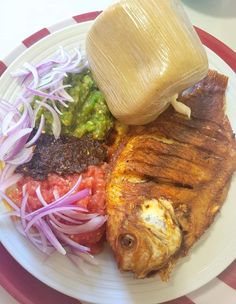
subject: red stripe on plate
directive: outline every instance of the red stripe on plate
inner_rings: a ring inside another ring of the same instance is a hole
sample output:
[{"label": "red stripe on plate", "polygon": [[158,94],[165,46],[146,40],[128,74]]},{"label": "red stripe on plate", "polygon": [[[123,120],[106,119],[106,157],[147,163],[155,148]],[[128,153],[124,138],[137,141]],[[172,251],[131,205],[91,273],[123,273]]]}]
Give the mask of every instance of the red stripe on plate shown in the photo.
[{"label": "red stripe on plate", "polygon": [[188,298],[189,297],[184,296],[167,302],[162,303],[164,304],[193,304],[195,303]]},{"label": "red stripe on plate", "polygon": [[93,11],[95,12],[91,12],[75,16],[73,16],[74,20],[78,23],[81,23],[82,22],[94,20],[102,11]]},{"label": "red stripe on plate", "polygon": [[224,282],[224,283],[228,285],[232,288],[236,290],[236,259],[229,267],[218,276],[218,278]]},{"label": "red stripe on plate", "polygon": [[[1,263],[0,280],[2,287],[6,289],[13,297],[23,304],[42,304],[40,303],[49,304],[82,304],[76,299],[72,298],[57,291],[51,288],[38,280],[30,274],[17,263],[9,254],[4,247],[0,243],[0,259]],[[3,302],[0,300],[1,304]]]},{"label": "red stripe on plate", "polygon": [[3,61],[0,61],[0,77],[2,75],[7,68],[7,67]]},{"label": "red stripe on plate", "polygon": [[235,52],[230,48],[222,42],[208,33],[196,27],[195,28],[203,44],[210,48],[213,51],[220,57],[236,72],[236,52]]},{"label": "red stripe on plate", "polygon": [[50,34],[49,30],[46,28],[44,28],[30,36],[21,42],[28,48],[35,43],[46,36]]}]

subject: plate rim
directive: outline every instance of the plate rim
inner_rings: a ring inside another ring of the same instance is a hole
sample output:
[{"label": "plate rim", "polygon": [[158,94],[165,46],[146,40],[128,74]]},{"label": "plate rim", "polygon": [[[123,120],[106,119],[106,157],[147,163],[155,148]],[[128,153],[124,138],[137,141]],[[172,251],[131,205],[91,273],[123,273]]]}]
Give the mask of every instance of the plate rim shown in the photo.
[{"label": "plate rim", "polygon": [[[0,63],[0,76],[7,71],[8,66],[23,53],[26,49],[39,41],[45,37],[56,32],[64,29],[69,26],[77,23],[81,23],[94,20],[102,11],[94,11],[74,16],[70,19],[68,18],[56,23],[52,27],[44,28],[36,32],[22,41],[20,45],[12,50]],[[236,73],[236,53],[232,49],[222,42],[210,34],[199,28],[195,27],[196,31],[200,37],[202,43],[215,53]],[[5,287],[9,293],[13,295],[13,292],[5,285]],[[14,297],[17,298],[16,291],[17,287],[15,287],[14,292]],[[70,20],[72,24],[66,24]],[[22,49],[22,43],[26,47]],[[42,281],[35,277],[39,282],[43,282]],[[50,28],[51,31],[48,31],[48,28]],[[23,269],[28,272],[24,267]],[[8,64],[4,63],[8,61]],[[12,255],[8,252],[10,256]],[[0,254],[1,256],[1,249]]]}]

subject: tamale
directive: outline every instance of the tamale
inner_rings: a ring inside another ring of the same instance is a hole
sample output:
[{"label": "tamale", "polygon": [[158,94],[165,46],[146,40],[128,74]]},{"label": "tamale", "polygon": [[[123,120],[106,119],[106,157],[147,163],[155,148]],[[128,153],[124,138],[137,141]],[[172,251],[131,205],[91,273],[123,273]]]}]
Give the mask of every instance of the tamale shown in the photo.
[{"label": "tamale", "polygon": [[[93,75],[99,87],[105,95],[107,103],[113,115],[119,120],[127,124],[145,124],[155,119],[176,97],[178,93],[191,86],[206,76],[208,69],[208,61],[204,48],[183,9],[179,0],[123,0],[115,3],[106,10],[96,19],[87,36],[86,49],[88,59]],[[175,101],[175,108],[179,108]]]}]

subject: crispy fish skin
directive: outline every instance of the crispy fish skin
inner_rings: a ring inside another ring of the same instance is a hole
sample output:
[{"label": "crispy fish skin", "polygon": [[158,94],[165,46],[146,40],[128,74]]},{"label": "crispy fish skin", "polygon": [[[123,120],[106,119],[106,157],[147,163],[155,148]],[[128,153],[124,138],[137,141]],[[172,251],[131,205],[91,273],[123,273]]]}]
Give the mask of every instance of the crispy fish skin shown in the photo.
[{"label": "crispy fish skin", "polygon": [[139,278],[143,278],[157,270],[163,280],[167,280],[176,260],[180,257],[186,255],[192,246],[212,223],[216,214],[224,203],[232,175],[236,167],[236,141],[225,111],[225,94],[228,78],[214,71],[209,71],[208,75],[200,82],[180,95],[178,99],[192,108],[192,115],[190,120],[180,115],[170,108],[149,125],[138,127],[133,127],[114,156],[108,178],[107,189],[107,212],[109,216],[107,224],[107,239],[113,250],[120,270],[131,271]]}]

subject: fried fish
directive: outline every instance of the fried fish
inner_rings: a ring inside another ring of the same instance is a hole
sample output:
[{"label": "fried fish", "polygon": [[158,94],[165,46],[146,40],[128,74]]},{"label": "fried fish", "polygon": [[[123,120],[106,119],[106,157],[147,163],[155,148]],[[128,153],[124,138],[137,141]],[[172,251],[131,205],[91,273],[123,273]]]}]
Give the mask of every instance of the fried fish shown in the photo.
[{"label": "fried fish", "polygon": [[109,216],[107,224],[107,239],[113,250],[119,269],[123,271],[131,271],[139,278],[143,278],[154,272],[158,272],[163,280],[167,280],[172,268],[179,257],[186,255],[191,247],[203,234],[213,221],[215,216],[225,201],[232,175],[236,167],[236,141],[228,119],[225,113],[225,94],[228,78],[214,71],[209,71],[208,75],[201,81],[191,88],[183,92],[179,97],[180,101],[191,107],[192,112],[191,119],[187,119],[170,108],[166,111],[153,122],[146,126],[132,127],[129,133],[121,144],[112,161],[107,184],[107,212]]}]

